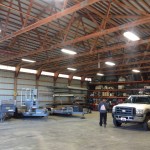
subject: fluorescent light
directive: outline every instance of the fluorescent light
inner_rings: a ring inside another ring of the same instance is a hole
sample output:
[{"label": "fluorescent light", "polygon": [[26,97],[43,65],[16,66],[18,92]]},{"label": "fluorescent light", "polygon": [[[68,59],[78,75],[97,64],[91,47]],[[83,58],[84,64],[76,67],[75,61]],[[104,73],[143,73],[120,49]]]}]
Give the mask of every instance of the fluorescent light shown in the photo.
[{"label": "fluorescent light", "polygon": [[22,59],[22,61],[33,63],[37,62],[36,61],[27,59]]},{"label": "fluorescent light", "polygon": [[16,70],[15,67],[3,65],[0,65],[0,69],[2,70],[6,70],[15,71]]},{"label": "fluorescent light", "polygon": [[101,73],[97,73],[98,76],[103,76],[105,75]]},{"label": "fluorescent light", "polygon": [[52,76],[54,76],[54,73],[50,72],[42,71],[41,75]]},{"label": "fluorescent light", "polygon": [[78,54],[76,52],[71,50],[65,49],[61,49],[61,51],[68,54],[73,55]]},{"label": "fluorescent light", "polygon": [[75,76],[73,76],[73,79],[80,80],[81,80],[81,77]]},{"label": "fluorescent light", "polygon": [[140,72],[140,70],[134,69],[131,71],[138,73]]},{"label": "fluorescent light", "polygon": [[72,71],[76,71],[78,69],[72,68],[67,68],[67,69]]},{"label": "fluorescent light", "polygon": [[123,35],[127,38],[132,41],[136,41],[141,39],[138,37],[138,36],[131,32],[124,32]]},{"label": "fluorescent light", "polygon": [[30,73],[35,74],[37,73],[37,70],[30,69],[22,68],[21,67],[20,72]]},{"label": "fluorescent light", "polygon": [[114,66],[115,64],[116,63],[110,62],[105,62],[106,65]]},{"label": "fluorescent light", "polygon": [[69,75],[61,74],[59,74],[58,77],[67,78],[69,78]]}]

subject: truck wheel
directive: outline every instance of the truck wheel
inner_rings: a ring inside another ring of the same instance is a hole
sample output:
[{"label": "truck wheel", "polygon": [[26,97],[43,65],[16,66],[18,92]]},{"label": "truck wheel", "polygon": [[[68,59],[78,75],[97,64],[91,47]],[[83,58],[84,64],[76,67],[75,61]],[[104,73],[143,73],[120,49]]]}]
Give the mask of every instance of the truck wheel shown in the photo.
[{"label": "truck wheel", "polygon": [[143,124],[143,127],[145,131],[146,131],[150,130],[150,116],[147,116]]},{"label": "truck wheel", "polygon": [[120,127],[122,123],[120,122],[118,122],[114,117],[113,122],[114,126],[116,127]]}]

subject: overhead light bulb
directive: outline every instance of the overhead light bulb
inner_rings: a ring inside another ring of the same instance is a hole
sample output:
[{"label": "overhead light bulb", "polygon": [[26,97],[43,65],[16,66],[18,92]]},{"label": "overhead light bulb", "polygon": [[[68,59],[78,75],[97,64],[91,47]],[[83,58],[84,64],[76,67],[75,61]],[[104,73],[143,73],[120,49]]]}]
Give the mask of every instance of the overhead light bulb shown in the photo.
[{"label": "overhead light bulb", "polygon": [[76,52],[71,50],[65,49],[61,49],[61,51],[68,54],[73,55],[78,54]]},{"label": "overhead light bulb", "polygon": [[131,70],[136,73],[139,73],[141,71],[136,69],[135,69]]},{"label": "overhead light bulb", "polygon": [[127,31],[128,32],[124,32],[123,35],[127,38],[132,41],[137,41],[141,39],[138,37],[138,36],[131,32]]},{"label": "overhead light bulb", "polygon": [[28,59],[22,59],[22,61],[23,61],[31,63],[35,63],[37,61]]},{"label": "overhead light bulb", "polygon": [[97,73],[98,76],[103,76],[105,75],[101,73]]},{"label": "overhead light bulb", "polygon": [[116,64],[112,62],[105,62],[106,65],[113,66]]},{"label": "overhead light bulb", "polygon": [[72,71],[76,71],[78,69],[72,68],[67,68],[67,69]]}]

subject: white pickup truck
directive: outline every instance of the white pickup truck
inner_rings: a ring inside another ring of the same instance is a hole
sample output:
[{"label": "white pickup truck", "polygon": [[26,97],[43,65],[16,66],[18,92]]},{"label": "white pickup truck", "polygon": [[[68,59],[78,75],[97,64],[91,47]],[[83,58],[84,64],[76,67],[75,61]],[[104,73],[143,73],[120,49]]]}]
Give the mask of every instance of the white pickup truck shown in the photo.
[{"label": "white pickup truck", "polygon": [[148,95],[132,95],[130,96],[129,96],[125,102],[126,103],[119,104],[113,107],[112,111],[113,121],[114,125],[117,127],[121,126],[122,123],[142,123],[145,130],[150,130],[150,96]]}]

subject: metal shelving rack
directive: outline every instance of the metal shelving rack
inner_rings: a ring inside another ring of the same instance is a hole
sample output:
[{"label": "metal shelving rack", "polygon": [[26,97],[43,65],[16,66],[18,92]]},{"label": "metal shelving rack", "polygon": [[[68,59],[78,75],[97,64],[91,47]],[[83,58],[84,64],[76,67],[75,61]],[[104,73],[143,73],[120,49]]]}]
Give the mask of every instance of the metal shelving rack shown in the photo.
[{"label": "metal shelving rack", "polygon": [[[101,99],[105,98],[109,101],[124,101],[128,96],[129,95],[134,94],[138,94],[140,90],[141,91],[144,91],[144,85],[147,84],[145,85],[150,85],[150,80],[147,80],[143,81],[126,81],[110,82],[112,81],[108,82],[95,82],[89,83],[89,87],[88,94],[89,103],[96,103],[100,101]],[[113,88],[114,89],[95,89],[96,85],[97,87],[98,85],[102,86],[102,88],[106,85],[107,87],[112,86]],[[118,89],[118,85],[125,85],[127,86],[123,89]],[[104,96],[103,93],[106,92],[107,92],[107,95]],[[138,86],[139,84],[143,86],[142,88]],[[111,96],[110,93],[113,93]]]}]

